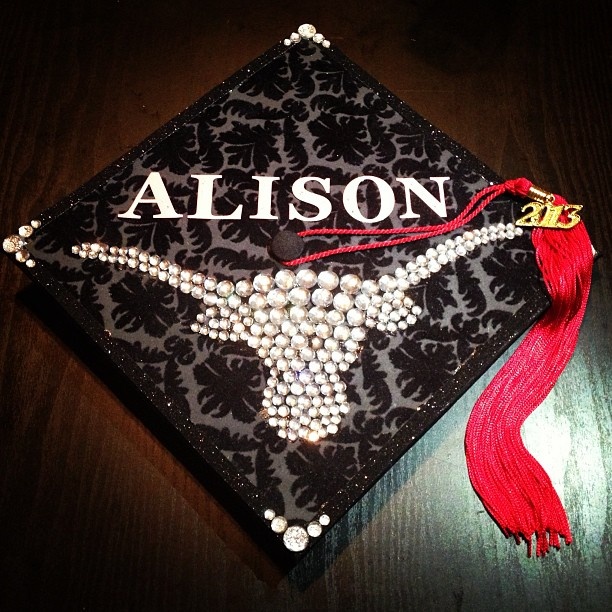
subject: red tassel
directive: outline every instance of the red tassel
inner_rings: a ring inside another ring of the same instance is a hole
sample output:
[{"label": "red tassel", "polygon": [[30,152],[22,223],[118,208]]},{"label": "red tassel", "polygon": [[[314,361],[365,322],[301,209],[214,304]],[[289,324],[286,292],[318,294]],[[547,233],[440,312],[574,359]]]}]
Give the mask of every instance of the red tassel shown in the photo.
[{"label": "red tassel", "polygon": [[[481,395],[472,412],[467,426],[465,442],[468,470],[472,484],[486,508],[507,537],[513,535],[517,541],[526,540],[531,557],[532,537],[536,536],[536,556],[544,556],[551,546],[560,548],[560,536],[569,544],[572,538],[566,512],[547,474],[525,447],[520,435],[520,428],[525,420],[550,392],[573,353],[586,306],[590,286],[593,257],[591,243],[582,222],[571,229],[536,229],[531,233],[536,252],[536,257],[552,302],[551,307],[533,327],[518,348]],[[558,196],[555,203],[564,203]]]}]

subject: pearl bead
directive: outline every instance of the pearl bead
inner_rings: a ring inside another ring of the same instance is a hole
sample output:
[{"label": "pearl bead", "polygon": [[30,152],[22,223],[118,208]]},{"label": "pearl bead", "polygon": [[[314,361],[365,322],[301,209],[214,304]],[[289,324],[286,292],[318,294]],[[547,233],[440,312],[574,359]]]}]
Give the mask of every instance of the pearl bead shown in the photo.
[{"label": "pearl bead", "polygon": [[322,367],[321,363],[318,359],[314,359],[310,361],[308,366],[310,371],[316,374],[321,371]]},{"label": "pearl bead", "polygon": [[325,339],[324,344],[324,348],[330,351],[334,351],[338,349],[339,347],[339,342],[333,337],[329,337]]},{"label": "pearl bead", "polygon": [[227,297],[233,293],[234,287],[232,282],[226,280],[219,282],[216,289],[217,293],[220,297]]},{"label": "pearl bead", "polygon": [[298,329],[296,325],[292,322],[289,320],[284,320],[282,323],[281,328],[281,332],[286,335],[288,336],[292,336],[296,334],[297,334]]},{"label": "pearl bead", "polygon": [[302,383],[296,381],[296,382],[292,383],[290,387],[291,393],[292,393],[297,396],[303,394],[305,390],[304,386]]},{"label": "pearl bead", "polygon": [[359,309],[353,308],[347,312],[346,316],[346,320],[349,325],[354,327],[359,326],[363,324],[365,320],[365,316],[363,312]]},{"label": "pearl bead", "polygon": [[326,322],[333,326],[339,325],[343,322],[345,318],[343,313],[338,310],[331,310],[327,312],[325,318]]},{"label": "pearl bead", "polygon": [[326,323],[320,323],[316,325],[316,335],[320,338],[324,339],[332,335],[332,329],[330,325]]},{"label": "pearl bead", "polygon": [[339,311],[343,312],[347,312],[353,305],[353,300],[350,296],[345,293],[339,293],[334,296],[333,300],[333,304],[335,308]]},{"label": "pearl bead", "polygon": [[362,283],[360,278],[355,274],[348,274],[341,277],[340,282],[340,287],[345,293],[352,294],[356,293],[360,288]]},{"label": "pearl bead", "polygon": [[315,355],[313,349],[307,346],[300,350],[300,357],[306,361],[310,361],[315,358],[314,357]]},{"label": "pearl bead", "polygon": [[291,341],[291,346],[299,350],[305,348],[307,345],[307,340],[305,336],[301,334],[296,334],[292,336]]},{"label": "pearl bead", "polygon": [[355,307],[359,308],[361,310],[367,310],[370,304],[370,298],[364,294],[360,292],[355,298],[354,303]]},{"label": "pearl bead", "polygon": [[[253,292],[253,286],[251,282],[247,280],[242,280],[238,282],[237,281],[235,289],[237,295],[243,297],[249,297]],[[197,284],[194,276],[193,282]]]},{"label": "pearl bead", "polygon": [[276,273],[274,280],[277,286],[282,289],[288,290],[292,288],[294,284],[295,279],[295,275],[292,271],[283,269]]},{"label": "pearl bead", "polygon": [[[306,319],[308,315],[308,311],[304,307],[300,306],[295,306],[289,310],[289,315],[291,320],[296,323],[300,323]],[[291,299],[291,293],[290,295],[290,301]]]},{"label": "pearl bead", "polygon": [[351,330],[351,338],[356,342],[360,342],[364,340],[366,336],[366,332],[362,327],[356,326]]},{"label": "pearl bead", "polygon": [[315,306],[309,310],[308,316],[311,321],[315,323],[324,321],[326,317],[326,312],[323,308],[319,306]]},{"label": "pearl bead", "polygon": [[372,296],[378,293],[379,290],[377,281],[372,280],[364,280],[361,287],[361,293],[367,296]]},{"label": "pearl bead", "polygon": [[275,325],[279,325],[283,323],[287,318],[287,313],[285,309],[281,307],[277,307],[272,309],[268,313],[268,317],[271,323]]},{"label": "pearl bead", "polygon": [[310,321],[305,320],[307,321],[302,321],[299,325],[299,329],[301,333],[307,336],[312,336],[315,332],[315,328],[314,324]]},{"label": "pearl bead", "polygon": [[334,289],[338,286],[339,280],[338,275],[331,271],[322,271],[318,276],[317,281],[320,288],[326,290],[330,291]]},{"label": "pearl bead", "polygon": [[266,293],[270,291],[274,285],[274,282],[271,276],[263,274],[258,274],[253,280],[253,286],[255,290],[261,293]]},{"label": "pearl bead", "polygon": [[242,303],[242,301],[240,297],[236,294],[231,294],[227,299],[227,303],[229,308],[233,310],[238,310],[238,309]]},{"label": "pearl bead", "polygon": [[333,298],[332,294],[330,290],[326,288],[320,288],[315,290],[312,294],[311,299],[312,303],[320,307],[324,308],[328,306],[332,303]]},{"label": "pearl bead", "polygon": [[328,362],[324,364],[324,368],[327,373],[332,374],[336,372],[337,371],[337,367],[336,363],[332,361],[328,361]]},{"label": "pearl bead", "polygon": [[279,308],[283,306],[287,303],[287,296],[286,292],[281,289],[272,289],[267,296],[267,300],[268,304],[274,308]]},{"label": "pearl bead", "polygon": [[297,285],[305,289],[309,289],[315,286],[317,282],[317,275],[313,270],[309,269],[304,269],[297,272],[296,279]]},{"label": "pearl bead", "polygon": [[289,301],[293,304],[297,306],[303,306],[307,305],[310,301],[310,295],[309,291],[304,288],[300,287],[294,287],[289,293]]},{"label": "pearl bead", "polygon": [[[321,44],[325,40],[324,36],[320,33],[316,33],[313,37],[312,39],[314,43]],[[314,535],[310,533],[310,531],[309,530],[309,535]]]},{"label": "pearl bead", "polygon": [[251,295],[248,302],[250,307],[254,310],[260,310],[266,307],[267,302],[266,298],[260,293],[256,293]]},{"label": "pearl bead", "polygon": [[350,337],[350,330],[348,326],[344,325],[339,325],[334,328],[333,336],[337,339],[341,341],[347,341]]},{"label": "pearl bead", "polygon": [[272,323],[268,322],[263,327],[263,331],[265,335],[271,337],[275,336],[278,332],[278,327]]},{"label": "pearl bead", "polygon": [[271,337],[266,336],[261,339],[261,344],[262,348],[268,349],[272,347],[273,343],[273,341]]}]

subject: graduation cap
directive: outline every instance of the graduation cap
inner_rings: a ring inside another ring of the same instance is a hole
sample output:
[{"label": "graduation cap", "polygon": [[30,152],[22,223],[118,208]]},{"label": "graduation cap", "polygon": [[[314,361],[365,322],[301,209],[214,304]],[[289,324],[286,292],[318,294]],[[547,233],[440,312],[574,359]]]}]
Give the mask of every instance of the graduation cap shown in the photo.
[{"label": "graduation cap", "polygon": [[593,253],[577,206],[522,179],[504,181],[355,65],[311,25],[307,24],[220,85],[78,190],[3,241],[3,247],[74,318],[206,466],[218,474],[267,530],[291,551],[301,552],[322,536],[453,403],[527,327],[537,321],[476,404],[465,432],[468,470],[476,492],[506,535],[536,543],[537,555],[572,539],[567,517],[547,475],[522,444],[519,427],[551,389],[572,354],[588,296]]}]

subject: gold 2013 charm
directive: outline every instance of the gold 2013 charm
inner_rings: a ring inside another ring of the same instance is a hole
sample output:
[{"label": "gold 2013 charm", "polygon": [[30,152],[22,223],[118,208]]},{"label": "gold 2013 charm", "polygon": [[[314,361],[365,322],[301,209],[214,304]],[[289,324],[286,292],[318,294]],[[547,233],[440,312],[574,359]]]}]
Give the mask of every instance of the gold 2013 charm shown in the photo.
[{"label": "gold 2013 charm", "polygon": [[578,213],[583,207],[582,205],[570,204],[555,204],[555,198],[554,194],[547,192],[536,187],[532,186],[527,195],[535,200],[523,206],[521,211],[525,214],[515,222],[516,226],[524,226],[563,229],[570,229],[579,223],[582,220]]}]

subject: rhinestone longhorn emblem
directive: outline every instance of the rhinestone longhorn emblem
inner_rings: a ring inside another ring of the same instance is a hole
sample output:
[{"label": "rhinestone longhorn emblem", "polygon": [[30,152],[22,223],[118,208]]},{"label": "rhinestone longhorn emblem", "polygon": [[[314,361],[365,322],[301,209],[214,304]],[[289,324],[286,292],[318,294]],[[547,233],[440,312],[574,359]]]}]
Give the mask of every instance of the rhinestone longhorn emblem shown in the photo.
[{"label": "rhinestone longhorn emblem", "polygon": [[362,278],[356,274],[339,275],[329,269],[318,272],[308,268],[298,270],[280,269],[274,275],[262,274],[235,282],[186,269],[177,264],[134,247],[120,247],[97,243],[83,243],[72,248],[73,253],[84,259],[95,259],[137,271],[168,284],[202,302],[203,310],[191,326],[192,331],[218,341],[242,341],[255,351],[269,371],[261,405],[261,415],[281,438],[313,442],[337,433],[342,419],[350,410],[342,374],[357,360],[369,328],[388,333],[402,331],[415,324],[423,309],[409,296],[409,290],[457,259],[472,252],[481,244],[522,234],[522,230],[512,224],[500,224],[470,231],[431,247],[394,271],[375,280]]}]

